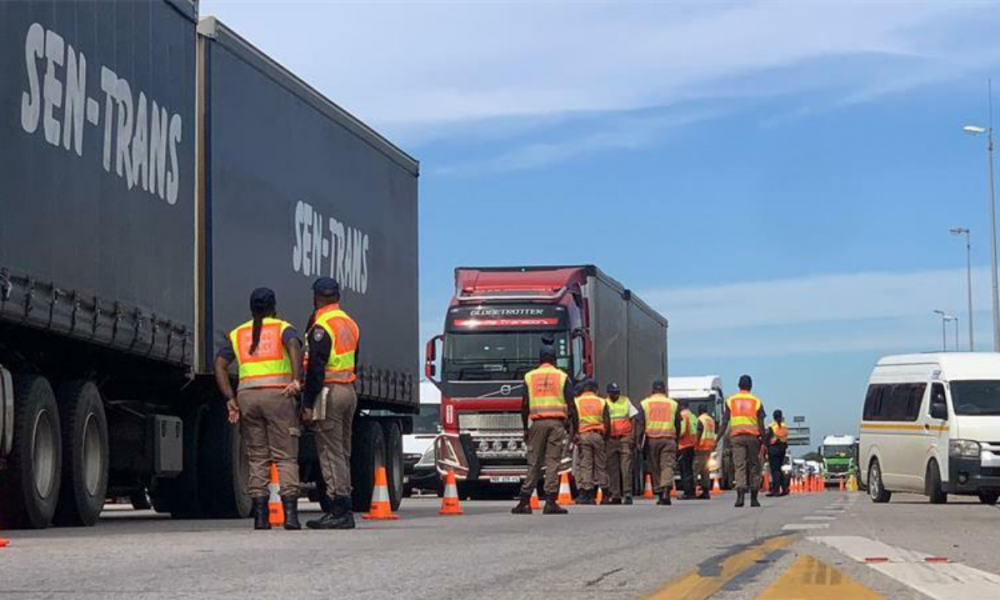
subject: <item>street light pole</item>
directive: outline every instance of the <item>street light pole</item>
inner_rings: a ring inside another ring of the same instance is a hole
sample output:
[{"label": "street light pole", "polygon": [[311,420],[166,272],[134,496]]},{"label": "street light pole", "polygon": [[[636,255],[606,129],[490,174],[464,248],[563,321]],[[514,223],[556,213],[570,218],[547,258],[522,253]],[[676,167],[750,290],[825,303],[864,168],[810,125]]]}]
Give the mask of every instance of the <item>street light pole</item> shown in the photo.
[{"label": "street light pole", "polygon": [[969,341],[969,351],[974,353],[974,328],[972,278],[971,255],[971,234],[968,228],[959,227],[950,230],[951,235],[964,235],[966,238],[967,260],[967,285],[968,307]]},{"label": "street light pole", "polygon": [[955,341],[954,350],[957,352],[959,349],[959,317],[955,316],[954,315],[953,320],[955,324]]},{"label": "street light pole", "polygon": [[946,324],[950,316],[942,310],[934,310],[934,313],[941,317],[942,337],[942,352],[947,352],[947,341]]}]

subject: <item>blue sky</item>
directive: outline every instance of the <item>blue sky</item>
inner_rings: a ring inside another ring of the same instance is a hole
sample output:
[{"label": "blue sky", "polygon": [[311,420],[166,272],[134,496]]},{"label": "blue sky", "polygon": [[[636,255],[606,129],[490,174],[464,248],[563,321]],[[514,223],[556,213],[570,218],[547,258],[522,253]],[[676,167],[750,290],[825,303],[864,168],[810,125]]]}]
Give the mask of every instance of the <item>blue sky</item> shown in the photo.
[{"label": "blue sky", "polygon": [[990,348],[988,212],[985,139],[962,135],[962,124],[988,120],[986,79],[1000,75],[1000,12],[989,2],[482,2],[287,2],[277,11],[273,2],[202,1],[201,14],[217,16],[357,116],[367,121],[421,160],[421,338],[440,330],[456,264],[596,263],[670,318],[670,370],[673,375],[721,374],[730,389],[741,372],[753,373],[765,405],[808,417],[816,444],[823,433],[855,432],[868,374],[879,355],[935,349],[941,344],[934,308],[959,314],[963,347],[967,344],[964,245],[947,230],[959,225],[972,228],[977,349]]}]

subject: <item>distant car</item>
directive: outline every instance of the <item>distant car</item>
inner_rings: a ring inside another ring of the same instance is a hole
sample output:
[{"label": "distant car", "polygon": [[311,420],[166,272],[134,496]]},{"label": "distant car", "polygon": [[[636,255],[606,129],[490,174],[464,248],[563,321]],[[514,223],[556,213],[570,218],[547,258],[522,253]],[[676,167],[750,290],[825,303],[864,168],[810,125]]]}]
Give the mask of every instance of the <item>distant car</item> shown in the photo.
[{"label": "distant car", "polygon": [[408,497],[417,490],[437,491],[440,485],[435,466],[435,440],[441,432],[441,416],[440,412],[441,398],[440,391],[432,382],[422,381],[419,388],[420,400],[420,412],[413,420],[413,433],[404,436],[403,443],[404,465],[404,495]]}]

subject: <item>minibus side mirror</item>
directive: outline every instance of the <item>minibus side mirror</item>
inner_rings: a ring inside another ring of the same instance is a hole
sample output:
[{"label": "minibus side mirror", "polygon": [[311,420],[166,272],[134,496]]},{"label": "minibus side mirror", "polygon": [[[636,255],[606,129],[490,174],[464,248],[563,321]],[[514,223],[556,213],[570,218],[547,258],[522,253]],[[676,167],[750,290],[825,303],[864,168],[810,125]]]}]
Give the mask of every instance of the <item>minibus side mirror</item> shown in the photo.
[{"label": "minibus side mirror", "polygon": [[947,403],[938,401],[936,402],[932,402],[930,409],[930,416],[935,419],[944,420],[948,420],[948,412]]}]

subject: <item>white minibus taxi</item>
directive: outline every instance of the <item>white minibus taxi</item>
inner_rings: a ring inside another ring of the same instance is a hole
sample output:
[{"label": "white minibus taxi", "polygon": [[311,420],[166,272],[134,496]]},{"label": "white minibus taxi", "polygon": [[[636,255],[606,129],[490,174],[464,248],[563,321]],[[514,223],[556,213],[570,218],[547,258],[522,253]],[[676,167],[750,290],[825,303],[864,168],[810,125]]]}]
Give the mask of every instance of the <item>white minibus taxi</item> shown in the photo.
[{"label": "white minibus taxi", "polygon": [[888,502],[893,491],[926,494],[932,503],[945,503],[949,494],[977,495],[983,504],[996,505],[1000,492],[1000,353],[954,353],[889,356],[879,361],[871,376],[865,400],[860,435],[860,460],[861,478],[874,502]]}]

